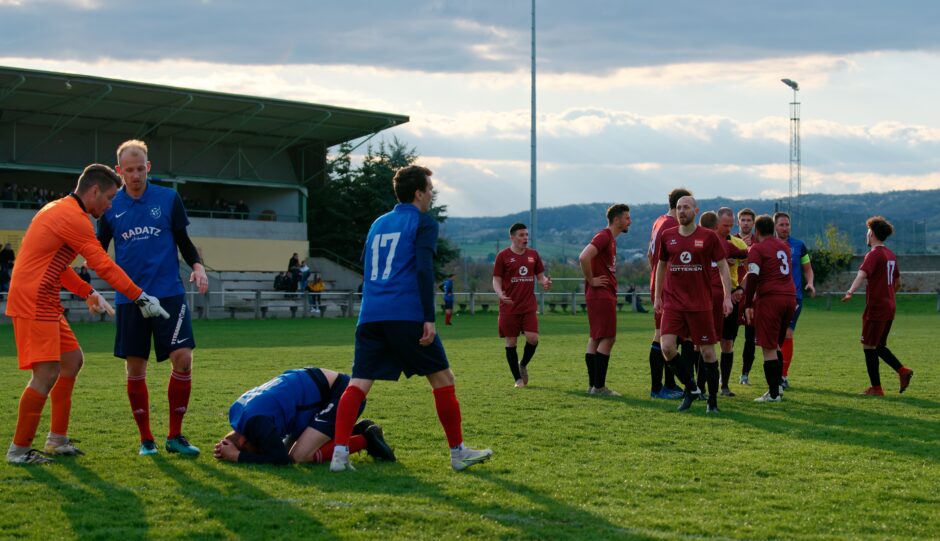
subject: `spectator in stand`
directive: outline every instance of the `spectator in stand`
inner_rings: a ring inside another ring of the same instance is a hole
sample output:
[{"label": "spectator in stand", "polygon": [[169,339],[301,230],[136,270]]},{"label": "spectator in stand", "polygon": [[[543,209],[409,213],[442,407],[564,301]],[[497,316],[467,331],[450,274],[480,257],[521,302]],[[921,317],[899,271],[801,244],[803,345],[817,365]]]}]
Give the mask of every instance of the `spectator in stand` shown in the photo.
[{"label": "spectator in stand", "polygon": [[12,271],[15,259],[15,253],[12,247],[11,243],[7,242],[4,246],[2,250],[0,250],[0,267],[8,271],[8,272]]},{"label": "spectator in stand", "polygon": [[0,198],[3,202],[3,208],[14,208],[15,206],[14,200],[16,200],[15,189],[16,184],[5,183],[2,193],[0,193]]},{"label": "spectator in stand", "polygon": [[311,270],[305,259],[299,269],[301,274],[300,283],[300,290],[303,291],[307,289],[308,282],[310,278],[311,274]]},{"label": "spectator in stand", "polygon": [[289,278],[286,272],[279,272],[274,281],[274,289],[277,291],[286,291],[289,286]]},{"label": "spectator in stand", "polygon": [[319,314],[321,310],[321,295],[325,288],[325,284],[320,274],[316,272],[306,288],[310,296],[311,302],[310,313]]},{"label": "spectator in stand", "polygon": [[247,205],[243,200],[239,200],[235,207],[235,210],[237,214],[237,218],[243,220],[248,219],[250,211],[249,207]]},{"label": "spectator in stand", "polygon": [[81,266],[75,269],[80,278],[87,283],[91,284],[92,279],[88,268],[87,263],[83,262]]}]

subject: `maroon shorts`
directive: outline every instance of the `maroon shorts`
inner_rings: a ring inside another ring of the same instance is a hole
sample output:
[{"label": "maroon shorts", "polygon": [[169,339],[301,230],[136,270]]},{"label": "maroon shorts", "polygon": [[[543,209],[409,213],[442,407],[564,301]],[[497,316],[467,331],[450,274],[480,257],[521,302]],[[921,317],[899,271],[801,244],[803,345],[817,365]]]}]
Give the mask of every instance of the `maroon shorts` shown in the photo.
[{"label": "maroon shorts", "polygon": [[723,290],[719,290],[716,292],[713,288],[712,295],[712,303],[713,307],[712,312],[713,323],[715,327],[715,335],[719,340],[722,338],[725,318],[723,311],[723,307],[724,295]]},{"label": "maroon shorts", "polygon": [[866,346],[879,347],[887,345],[887,338],[890,332],[893,320],[881,321],[870,320],[863,318],[863,325],[861,343]]},{"label": "maroon shorts", "polygon": [[617,324],[616,297],[612,296],[608,298],[605,297],[586,299],[586,306],[588,314],[589,328],[589,335],[591,339],[598,340],[604,338],[611,338],[616,336]]},{"label": "maroon shorts", "polygon": [[690,311],[664,310],[662,317],[661,335],[674,335],[680,338],[688,338],[696,345],[702,345],[715,344],[720,337],[720,333],[715,335],[715,325],[713,318],[712,311]]},{"label": "maroon shorts", "polygon": [[506,313],[500,312],[498,318],[498,329],[500,337],[517,337],[523,332],[527,332],[538,333],[538,320],[536,311],[521,313]]},{"label": "maroon shorts", "polygon": [[786,332],[796,308],[796,301],[795,297],[779,295],[755,299],[753,323],[755,330],[755,342],[760,347],[776,350],[780,348],[786,336]]}]

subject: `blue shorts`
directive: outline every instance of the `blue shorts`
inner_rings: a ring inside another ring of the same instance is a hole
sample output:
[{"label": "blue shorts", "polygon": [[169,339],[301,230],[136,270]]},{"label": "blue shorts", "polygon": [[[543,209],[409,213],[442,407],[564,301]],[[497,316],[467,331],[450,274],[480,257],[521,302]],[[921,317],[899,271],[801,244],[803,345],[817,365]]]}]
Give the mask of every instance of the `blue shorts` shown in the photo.
[{"label": "blue shorts", "polygon": [[415,374],[426,376],[450,367],[440,338],[436,336],[433,343],[428,346],[421,346],[418,341],[423,334],[423,323],[408,321],[380,321],[360,324],[356,330],[354,361],[352,373],[353,378],[397,381],[403,372],[407,378]]},{"label": "blue shorts", "polygon": [[196,346],[192,329],[190,310],[185,301],[185,295],[159,298],[162,307],[170,314],[169,320],[160,317],[144,318],[139,309],[134,303],[117,304],[116,319],[117,326],[115,340],[114,355],[119,358],[136,357],[149,359],[152,339],[156,353],[156,360],[160,362],[169,358],[171,352],[183,348],[194,349]]},{"label": "blue shorts", "polygon": [[[335,434],[336,413],[338,409],[340,399],[349,384],[350,376],[339,373],[330,391],[328,404],[310,420],[309,427],[322,433],[328,436],[332,439]],[[328,381],[319,369],[314,369],[312,376],[316,382],[318,377],[322,379],[324,385]],[[367,400],[363,400],[360,406],[358,417],[364,410]],[[317,386],[323,388],[319,381]]]},{"label": "blue shorts", "polygon": [[444,299],[444,305],[445,309],[453,309],[454,303],[454,301],[453,297],[448,298],[446,296]]},{"label": "blue shorts", "polygon": [[796,308],[792,319],[789,324],[789,328],[794,331],[801,313],[802,305],[802,299],[798,298],[796,302]]}]

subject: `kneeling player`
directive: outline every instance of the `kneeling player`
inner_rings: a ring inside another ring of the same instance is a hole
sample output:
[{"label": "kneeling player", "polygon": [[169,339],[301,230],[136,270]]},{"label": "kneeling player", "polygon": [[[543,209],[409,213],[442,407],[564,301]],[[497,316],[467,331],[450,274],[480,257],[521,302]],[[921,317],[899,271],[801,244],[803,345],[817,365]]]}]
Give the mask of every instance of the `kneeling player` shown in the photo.
[{"label": "kneeling player", "polygon": [[770,216],[764,215],[757,218],[755,225],[757,238],[748,253],[748,273],[745,279],[744,307],[747,323],[754,326],[756,342],[763,350],[764,369],[769,391],[754,401],[763,402],[776,402],[781,400],[780,390],[783,369],[782,354],[779,349],[785,338],[796,307],[796,296],[794,284],[791,276],[792,260],[790,248],[787,243],[774,237],[774,222]]},{"label": "kneeling player", "polygon": [[878,215],[868,220],[867,244],[871,247],[863,262],[855,279],[843,298],[842,302],[848,302],[863,280],[867,279],[866,304],[863,316],[862,342],[871,385],[862,394],[874,396],[883,396],[880,378],[878,358],[882,359],[898,373],[900,380],[900,393],[904,392],[908,386],[913,375],[913,370],[903,366],[886,345],[896,309],[895,293],[900,287],[900,274],[895,254],[884,245],[885,241],[893,232],[893,226],[886,220]]},{"label": "kneeling player", "polygon": [[[332,455],[336,413],[338,402],[349,382],[349,376],[329,370],[309,368],[289,370],[269,381],[244,393],[229,409],[229,419],[233,430],[215,446],[214,456],[218,459],[241,463],[286,465],[292,463],[327,463]],[[357,423],[349,443],[351,453],[366,449],[369,455],[381,460],[394,461],[395,457],[391,448],[385,443],[382,428],[368,419]],[[293,442],[289,450],[285,440]]]}]

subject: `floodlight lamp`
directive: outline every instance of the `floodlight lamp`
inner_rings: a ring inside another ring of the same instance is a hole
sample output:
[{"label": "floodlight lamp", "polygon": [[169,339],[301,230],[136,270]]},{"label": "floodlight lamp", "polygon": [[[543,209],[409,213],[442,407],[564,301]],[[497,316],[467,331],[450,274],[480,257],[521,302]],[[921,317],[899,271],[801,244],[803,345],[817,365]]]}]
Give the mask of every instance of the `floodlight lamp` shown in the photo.
[{"label": "floodlight lamp", "polygon": [[799,86],[797,82],[787,78],[781,79],[781,81],[786,85],[791,88],[795,91],[799,91]]}]

